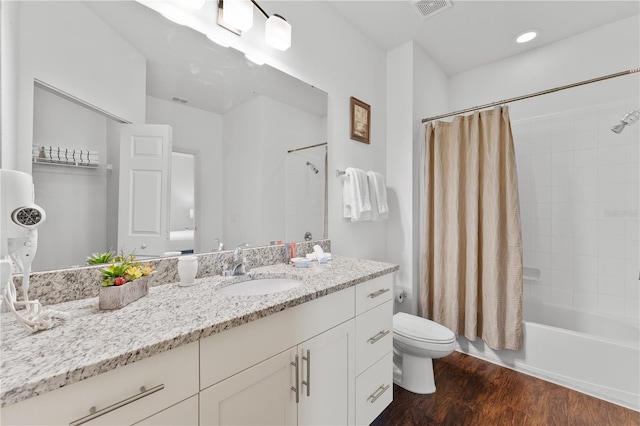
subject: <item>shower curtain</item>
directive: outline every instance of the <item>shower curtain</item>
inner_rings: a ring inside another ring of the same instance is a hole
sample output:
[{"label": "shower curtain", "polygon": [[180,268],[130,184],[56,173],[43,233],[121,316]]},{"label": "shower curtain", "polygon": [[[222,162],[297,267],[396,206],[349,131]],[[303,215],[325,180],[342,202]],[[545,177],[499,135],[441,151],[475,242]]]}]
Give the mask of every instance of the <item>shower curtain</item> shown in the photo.
[{"label": "shower curtain", "polygon": [[433,320],[472,340],[479,337],[492,349],[520,349],[522,345],[522,303],[523,277],[521,235],[515,159],[508,108],[500,107],[493,110],[477,112],[469,116],[458,116],[451,122],[431,122],[426,125],[424,161],[424,197],[422,213],[420,315]]}]

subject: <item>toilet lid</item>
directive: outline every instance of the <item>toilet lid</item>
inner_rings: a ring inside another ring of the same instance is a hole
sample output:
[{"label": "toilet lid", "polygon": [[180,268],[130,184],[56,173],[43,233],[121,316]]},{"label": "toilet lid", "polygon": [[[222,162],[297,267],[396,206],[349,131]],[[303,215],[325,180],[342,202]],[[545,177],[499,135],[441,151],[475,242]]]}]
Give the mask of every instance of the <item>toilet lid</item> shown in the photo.
[{"label": "toilet lid", "polygon": [[400,312],[393,316],[393,328],[395,333],[407,338],[426,342],[443,343],[448,343],[455,340],[455,334],[450,330],[442,325],[430,320],[413,315]]}]

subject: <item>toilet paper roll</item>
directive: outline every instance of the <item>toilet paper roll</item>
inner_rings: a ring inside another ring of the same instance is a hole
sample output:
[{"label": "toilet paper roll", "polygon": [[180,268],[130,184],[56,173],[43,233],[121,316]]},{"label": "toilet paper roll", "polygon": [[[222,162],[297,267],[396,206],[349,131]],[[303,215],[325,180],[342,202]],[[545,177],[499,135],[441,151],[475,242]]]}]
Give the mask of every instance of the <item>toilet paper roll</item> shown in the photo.
[{"label": "toilet paper roll", "polygon": [[404,300],[407,295],[407,292],[403,290],[399,291],[396,291],[396,301],[399,303],[403,303]]}]

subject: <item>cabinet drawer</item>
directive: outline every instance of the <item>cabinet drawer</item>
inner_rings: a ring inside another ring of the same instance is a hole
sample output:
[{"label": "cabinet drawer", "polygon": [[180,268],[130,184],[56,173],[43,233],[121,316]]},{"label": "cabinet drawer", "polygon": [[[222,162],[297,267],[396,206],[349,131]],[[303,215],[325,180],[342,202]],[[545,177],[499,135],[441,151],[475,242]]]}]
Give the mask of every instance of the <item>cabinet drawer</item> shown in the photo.
[{"label": "cabinet drawer", "polygon": [[388,274],[356,285],[356,315],[358,315],[393,298],[393,274]]},{"label": "cabinet drawer", "polygon": [[138,426],[173,426],[177,425],[184,426],[198,426],[199,422],[198,400],[198,396],[195,395],[190,398],[164,410],[136,424]]},{"label": "cabinet drawer", "polygon": [[[1,415],[1,424],[56,425],[69,424],[89,416],[92,406],[98,413],[106,408],[121,403],[119,407],[82,424],[103,424],[112,425],[131,424],[146,418],[174,404],[198,393],[198,341],[189,344],[113,370],[3,408]],[[145,387],[145,392],[141,391],[141,387]]]},{"label": "cabinet drawer", "polygon": [[365,370],[378,360],[388,353],[392,351],[393,328],[393,302],[390,300],[360,315],[356,319],[356,375],[360,375]]},{"label": "cabinet drawer", "polygon": [[368,425],[393,401],[393,364],[392,353],[389,353],[362,374],[356,380],[356,425]]}]

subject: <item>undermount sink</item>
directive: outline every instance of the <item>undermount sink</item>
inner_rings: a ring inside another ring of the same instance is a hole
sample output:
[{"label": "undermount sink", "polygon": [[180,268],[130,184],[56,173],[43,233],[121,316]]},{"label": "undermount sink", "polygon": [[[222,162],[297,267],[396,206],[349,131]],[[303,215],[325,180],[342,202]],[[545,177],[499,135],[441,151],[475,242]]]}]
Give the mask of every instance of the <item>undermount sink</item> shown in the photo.
[{"label": "undermount sink", "polygon": [[221,294],[246,296],[270,294],[289,290],[299,286],[302,282],[294,279],[276,278],[264,278],[245,281],[218,289],[217,292]]}]

